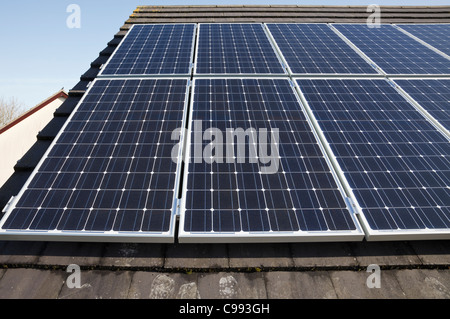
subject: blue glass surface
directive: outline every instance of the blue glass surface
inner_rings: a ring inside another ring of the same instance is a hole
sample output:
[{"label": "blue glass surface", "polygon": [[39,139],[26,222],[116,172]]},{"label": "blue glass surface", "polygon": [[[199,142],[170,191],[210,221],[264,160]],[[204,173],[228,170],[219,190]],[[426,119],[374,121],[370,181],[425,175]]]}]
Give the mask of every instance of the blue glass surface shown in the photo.
[{"label": "blue glass surface", "polygon": [[432,116],[448,130],[450,131],[450,79],[411,79],[409,80],[395,80],[396,83],[404,90],[428,112]]},{"label": "blue glass surface", "polygon": [[358,24],[337,24],[333,26],[337,29],[364,53],[387,74],[450,74],[450,60],[442,56],[394,27],[394,26],[381,24],[379,28],[370,28],[366,25]]},{"label": "blue glass surface", "polygon": [[3,229],[24,230],[99,231],[146,232],[167,232],[171,224],[177,164],[171,159],[171,151],[175,143],[171,139],[173,127],[181,127],[187,86],[187,80],[131,80],[97,80],[66,126],[4,224]]},{"label": "blue glass surface", "polygon": [[196,73],[201,74],[284,74],[285,72],[261,24],[200,24],[196,65]]},{"label": "blue glass surface", "polygon": [[103,75],[153,75],[176,74],[184,74],[189,75],[193,58],[192,56],[195,28],[195,24],[150,24],[148,25],[134,25],[118,48],[114,53],[110,59],[102,72]]},{"label": "blue glass surface", "polygon": [[268,27],[290,68],[292,73],[307,74],[377,74],[376,70],[372,67],[359,55],[326,24],[267,24]]},{"label": "blue glass surface", "polygon": [[397,25],[414,36],[431,45],[445,54],[450,55],[450,24],[411,24],[407,25]]}]

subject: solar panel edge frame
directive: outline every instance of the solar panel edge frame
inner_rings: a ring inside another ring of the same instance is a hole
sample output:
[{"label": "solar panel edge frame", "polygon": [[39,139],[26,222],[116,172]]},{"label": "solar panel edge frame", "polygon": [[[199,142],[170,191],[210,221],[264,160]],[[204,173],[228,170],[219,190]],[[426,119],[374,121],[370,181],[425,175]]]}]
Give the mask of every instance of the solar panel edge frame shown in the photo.
[{"label": "solar panel edge frame", "polygon": [[286,66],[277,51],[270,37],[265,28],[263,23],[248,22],[246,23],[217,23],[220,24],[236,24],[245,25],[250,24],[257,25],[261,25],[262,28],[279,62],[285,73],[273,74],[269,73],[264,74],[248,73],[244,73],[240,74],[236,73],[197,73],[198,57],[198,49],[200,34],[201,25],[206,25],[213,24],[215,23],[198,23],[197,32],[196,45],[195,52],[196,52],[194,60],[193,73],[194,78],[210,78],[214,77],[221,78],[232,78],[263,77],[270,78],[285,77],[289,76]]},{"label": "solar panel edge frame", "polygon": [[393,24],[393,26],[397,29],[415,40],[420,43],[437,53],[450,60],[450,56],[436,48],[432,45],[421,39],[417,37],[411,33],[405,30],[398,25],[397,24]]},{"label": "solar panel edge frame", "polygon": [[[341,35],[334,30],[329,23],[299,23],[291,22],[289,23],[263,23],[271,40],[275,44],[277,52],[281,58],[290,78],[291,77],[321,78],[324,77],[369,77],[386,77],[382,70],[366,56],[359,51],[360,50],[355,50],[355,46],[351,42],[349,43],[346,41],[347,39],[342,38]],[[298,24],[307,24],[305,25],[314,24],[327,25],[332,31],[336,33],[338,37],[342,39],[350,48],[354,50],[356,54],[360,56],[368,65],[372,66],[377,73],[360,73],[356,74],[352,73],[296,73],[292,71],[289,65],[271,32],[268,26],[268,25],[272,24],[274,25],[279,24],[285,24],[289,25]]]},{"label": "solar panel edge frame", "polygon": [[[180,205],[180,216],[178,234],[178,243],[271,243],[294,242],[355,242],[362,241],[365,235],[359,222],[353,213],[353,209],[346,198],[340,183],[331,165],[328,161],[328,158],[322,147],[321,143],[318,143],[330,169],[342,196],[346,204],[352,219],[356,226],[356,230],[344,231],[308,231],[276,232],[272,231],[268,232],[222,232],[224,233],[204,232],[188,232],[184,230],[185,214],[185,207],[187,187],[187,183],[183,183],[182,198]],[[190,105],[189,123],[187,133],[185,161],[190,158],[190,147],[193,111],[194,107],[195,83],[197,79],[194,78],[192,88],[191,100]],[[296,97],[301,108],[304,108],[290,78],[284,78],[284,80],[289,81],[293,93]],[[308,116],[304,116],[317,140],[316,131],[311,126]],[[183,180],[187,181],[189,169],[187,165],[184,172]],[[268,79],[265,77],[243,77],[240,79]],[[219,79],[214,76],[209,78],[201,78],[198,80],[213,79]],[[281,80],[278,77],[273,79]],[[189,165],[188,161],[184,162]],[[224,79],[231,79],[229,77]]]},{"label": "solar panel edge frame", "polygon": [[[405,80],[414,81],[414,78],[393,78],[388,80],[393,83],[394,88],[402,95],[428,120],[439,130],[450,140],[450,131],[445,128],[436,118],[429,113],[426,109],[401,87],[402,86],[394,81],[397,80]],[[426,80],[441,79],[450,80],[450,77],[446,78],[423,78],[422,80]],[[416,80],[421,80],[421,79],[416,78]]]},{"label": "solar panel edge frame", "polygon": [[[440,231],[426,229],[410,230],[376,230],[372,229],[355,196],[337,160],[332,151],[330,146],[315,117],[305,97],[304,97],[297,80],[301,78],[294,79],[300,95],[306,109],[312,121],[317,128],[317,132],[320,137],[323,138],[324,146],[329,152],[329,156],[337,173],[346,192],[350,199],[355,213],[365,234],[365,239],[368,241],[393,241],[416,240],[445,240],[450,238],[450,229],[443,229]],[[366,78],[366,80],[383,80],[379,78]],[[389,82],[389,78],[384,78],[385,81]],[[409,100],[404,97],[408,103],[412,104]],[[355,78],[358,80],[365,80],[360,78]]]},{"label": "solar panel edge frame", "polygon": [[[51,151],[80,106],[88,95],[95,83],[99,81],[122,80],[128,80],[131,78],[123,77],[115,77],[111,78],[96,78],[90,83],[86,92],[80,100],[50,145],[17,195],[12,198],[9,203],[5,212],[0,220],[0,239],[5,240],[27,241],[31,240],[42,241],[53,241],[84,242],[103,242],[158,243],[174,243],[176,234],[176,219],[178,204],[177,192],[179,180],[178,176],[182,161],[178,161],[174,189],[174,195],[170,225],[168,233],[151,233],[147,232],[139,234],[136,232],[129,232],[109,231],[105,232],[97,231],[82,232],[78,231],[58,231],[54,230],[48,231],[37,230],[29,231],[9,230],[3,229],[3,226],[12,212],[16,207],[17,203],[24,193]],[[190,79],[186,76],[187,85],[183,111],[186,113]],[[150,80],[147,78],[142,78],[142,80]],[[158,80],[158,78],[149,78],[154,80]],[[168,79],[163,77],[162,79]]]},{"label": "solar panel edge frame", "polygon": [[126,75],[122,74],[103,74],[105,69],[113,59],[116,53],[123,44],[135,26],[152,25],[177,25],[173,23],[158,24],[154,23],[152,24],[133,24],[117,47],[115,49],[105,64],[101,65],[99,74],[97,76],[98,79],[105,78],[111,78],[115,77],[128,78],[137,78],[137,79],[150,77],[161,78],[171,78],[188,77],[191,75],[193,67],[194,51],[195,45],[195,41],[196,30],[198,26],[196,23],[182,23],[185,25],[193,25],[194,29],[192,43],[190,61],[189,72],[185,74],[135,74],[131,75],[131,74]]}]

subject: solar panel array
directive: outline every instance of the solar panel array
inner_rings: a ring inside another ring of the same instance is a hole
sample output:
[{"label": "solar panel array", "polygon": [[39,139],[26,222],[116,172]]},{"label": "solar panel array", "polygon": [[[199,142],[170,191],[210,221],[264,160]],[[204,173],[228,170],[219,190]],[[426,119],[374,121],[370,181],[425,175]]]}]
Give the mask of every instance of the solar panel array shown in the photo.
[{"label": "solar panel array", "polygon": [[381,25],[378,29],[356,24],[216,24],[161,24],[133,25],[94,81],[19,194],[10,202],[0,223],[0,235],[7,239],[154,242],[207,242],[352,241],[367,240],[450,239],[450,161],[449,105],[450,69],[448,25]]}]

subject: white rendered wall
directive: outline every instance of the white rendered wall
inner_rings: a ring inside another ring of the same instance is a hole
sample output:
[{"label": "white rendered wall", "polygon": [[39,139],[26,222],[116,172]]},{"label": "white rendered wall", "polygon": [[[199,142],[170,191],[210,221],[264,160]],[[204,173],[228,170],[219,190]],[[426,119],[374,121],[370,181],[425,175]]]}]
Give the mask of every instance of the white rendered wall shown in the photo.
[{"label": "white rendered wall", "polygon": [[0,134],[0,187],[5,183],[14,172],[14,167],[17,162],[31,147],[37,140],[37,135],[53,118],[53,114],[58,107],[66,100],[62,97],[60,97],[29,116],[7,130]]}]

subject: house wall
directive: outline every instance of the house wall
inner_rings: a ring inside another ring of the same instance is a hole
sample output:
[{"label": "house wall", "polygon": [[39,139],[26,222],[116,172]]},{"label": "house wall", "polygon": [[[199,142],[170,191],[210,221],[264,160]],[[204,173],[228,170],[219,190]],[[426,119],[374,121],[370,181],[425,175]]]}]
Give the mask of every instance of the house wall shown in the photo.
[{"label": "house wall", "polygon": [[36,142],[38,133],[53,119],[53,114],[58,107],[65,101],[65,97],[59,97],[50,103],[0,134],[0,186],[3,185],[14,172],[14,167],[17,162],[32,146]]}]

